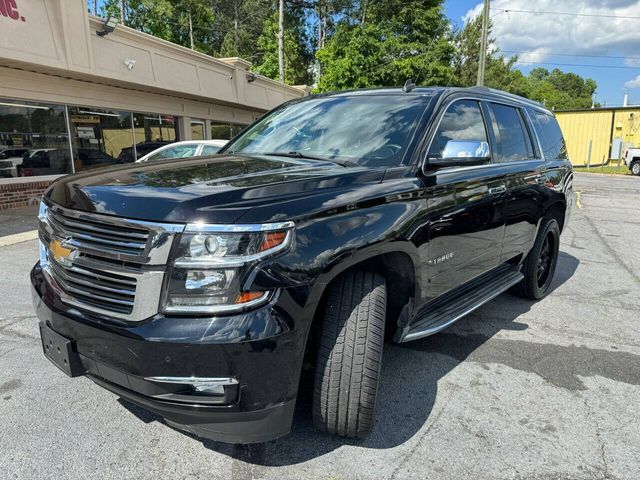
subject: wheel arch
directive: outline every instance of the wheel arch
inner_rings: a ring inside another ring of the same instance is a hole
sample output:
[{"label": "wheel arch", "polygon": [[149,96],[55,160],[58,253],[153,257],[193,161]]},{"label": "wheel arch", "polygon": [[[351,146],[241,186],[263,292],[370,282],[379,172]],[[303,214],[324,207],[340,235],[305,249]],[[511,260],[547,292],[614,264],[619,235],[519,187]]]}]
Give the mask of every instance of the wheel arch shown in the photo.
[{"label": "wheel arch", "polygon": [[544,212],[544,217],[548,218],[552,218],[556,220],[560,228],[560,232],[562,232],[565,224],[567,204],[565,200],[558,200],[553,203],[547,206]]},{"label": "wheel arch", "polygon": [[385,278],[387,289],[387,309],[386,328],[388,339],[392,336],[400,320],[412,310],[415,303],[420,294],[420,277],[417,268],[419,261],[413,245],[409,242],[394,242],[384,250],[377,247],[367,248],[355,255],[348,261],[343,261],[326,270],[318,279],[310,294],[310,301],[316,305],[306,342],[305,354],[307,358],[316,356],[314,351],[322,324],[327,295],[334,282],[347,272],[353,270],[364,270],[376,272]]}]

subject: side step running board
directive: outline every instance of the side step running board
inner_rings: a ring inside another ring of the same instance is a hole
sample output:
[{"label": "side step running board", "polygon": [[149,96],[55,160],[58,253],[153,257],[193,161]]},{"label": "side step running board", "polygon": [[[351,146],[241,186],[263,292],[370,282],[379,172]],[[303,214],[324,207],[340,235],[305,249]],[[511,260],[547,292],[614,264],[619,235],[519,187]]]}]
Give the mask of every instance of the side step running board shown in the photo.
[{"label": "side step running board", "polygon": [[448,327],[457,321],[518,283],[525,277],[516,267],[505,265],[485,275],[429,304],[420,311],[411,325],[404,329],[399,331],[395,340],[400,343],[414,340],[434,334]]}]

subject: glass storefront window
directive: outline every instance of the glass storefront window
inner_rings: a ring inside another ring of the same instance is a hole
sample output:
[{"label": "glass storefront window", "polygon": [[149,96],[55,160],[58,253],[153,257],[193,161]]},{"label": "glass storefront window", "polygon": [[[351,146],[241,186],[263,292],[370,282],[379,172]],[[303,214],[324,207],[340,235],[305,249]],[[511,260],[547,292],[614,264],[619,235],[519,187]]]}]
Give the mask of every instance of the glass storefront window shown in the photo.
[{"label": "glass storefront window", "polygon": [[[138,113],[90,107],[55,105],[23,101],[0,99],[0,178],[5,177],[64,174],[118,164],[133,162],[163,146],[175,142],[180,138],[178,117],[166,114]],[[229,123],[212,123],[210,132],[213,139],[230,139],[243,129],[244,125]],[[192,140],[205,140],[207,121],[192,118],[190,125]]]},{"label": "glass storefront window", "polygon": [[191,140],[205,140],[205,122],[200,120],[191,120]]},{"label": "glass storefront window", "polygon": [[234,137],[242,131],[246,126],[247,125],[235,124],[230,124],[230,137],[232,138]]},{"label": "glass storefront window", "polygon": [[211,123],[211,138],[216,139],[229,140],[238,134],[242,130],[244,129],[246,125],[237,124],[229,123]]},{"label": "glass storefront window", "polygon": [[163,146],[174,142],[178,139],[177,120],[174,116],[169,115],[147,114],[133,113],[135,148],[123,149],[120,158],[122,162],[132,162]]},{"label": "glass storefront window", "polygon": [[122,162],[119,158],[123,150],[132,147],[134,143],[131,113],[127,112],[110,111],[84,107],[69,107],[69,119],[71,130],[75,171],[104,167]]},{"label": "glass storefront window", "polygon": [[63,106],[0,99],[0,177],[10,178],[12,177],[63,174],[71,172],[69,141],[66,125],[65,110]]}]

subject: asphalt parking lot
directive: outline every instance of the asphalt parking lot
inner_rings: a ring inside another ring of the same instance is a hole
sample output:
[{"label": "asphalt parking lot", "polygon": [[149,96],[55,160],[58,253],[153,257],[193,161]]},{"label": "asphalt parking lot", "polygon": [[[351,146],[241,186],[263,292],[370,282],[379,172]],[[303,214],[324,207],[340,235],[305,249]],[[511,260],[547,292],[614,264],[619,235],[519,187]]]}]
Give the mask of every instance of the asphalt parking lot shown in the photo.
[{"label": "asphalt parking lot", "polygon": [[580,200],[564,233],[554,292],[537,304],[504,294],[441,334],[401,346],[386,344],[377,422],[373,433],[365,442],[346,441],[319,434],[311,428],[309,402],[300,402],[291,435],[263,445],[243,447],[198,440],[172,429],[153,416],[118,399],[86,379],[68,379],[43,357],[30,301],[28,271],[36,259],[36,243],[31,241],[0,248],[0,461],[2,478],[131,478],[398,479],[640,479],[640,273],[640,178],[577,174],[575,184]]}]

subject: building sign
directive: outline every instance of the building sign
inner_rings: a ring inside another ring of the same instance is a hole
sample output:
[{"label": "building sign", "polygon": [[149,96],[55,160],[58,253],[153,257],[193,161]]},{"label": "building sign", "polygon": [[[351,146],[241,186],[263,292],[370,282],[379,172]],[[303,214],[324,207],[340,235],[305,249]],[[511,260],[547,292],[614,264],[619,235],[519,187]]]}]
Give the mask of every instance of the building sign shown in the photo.
[{"label": "building sign", "polygon": [[[72,123],[89,124],[99,124],[100,122],[100,117],[96,115],[70,115],[70,119]],[[2,0],[0,0],[1,3]]]},{"label": "building sign", "polygon": [[78,137],[78,138],[93,139],[95,138],[95,134],[94,129],[93,127],[77,127],[76,129]]},{"label": "building sign", "polygon": [[0,16],[12,19],[13,20],[18,20],[24,22],[26,21],[25,17],[20,15],[18,9],[16,0],[0,0]]}]

